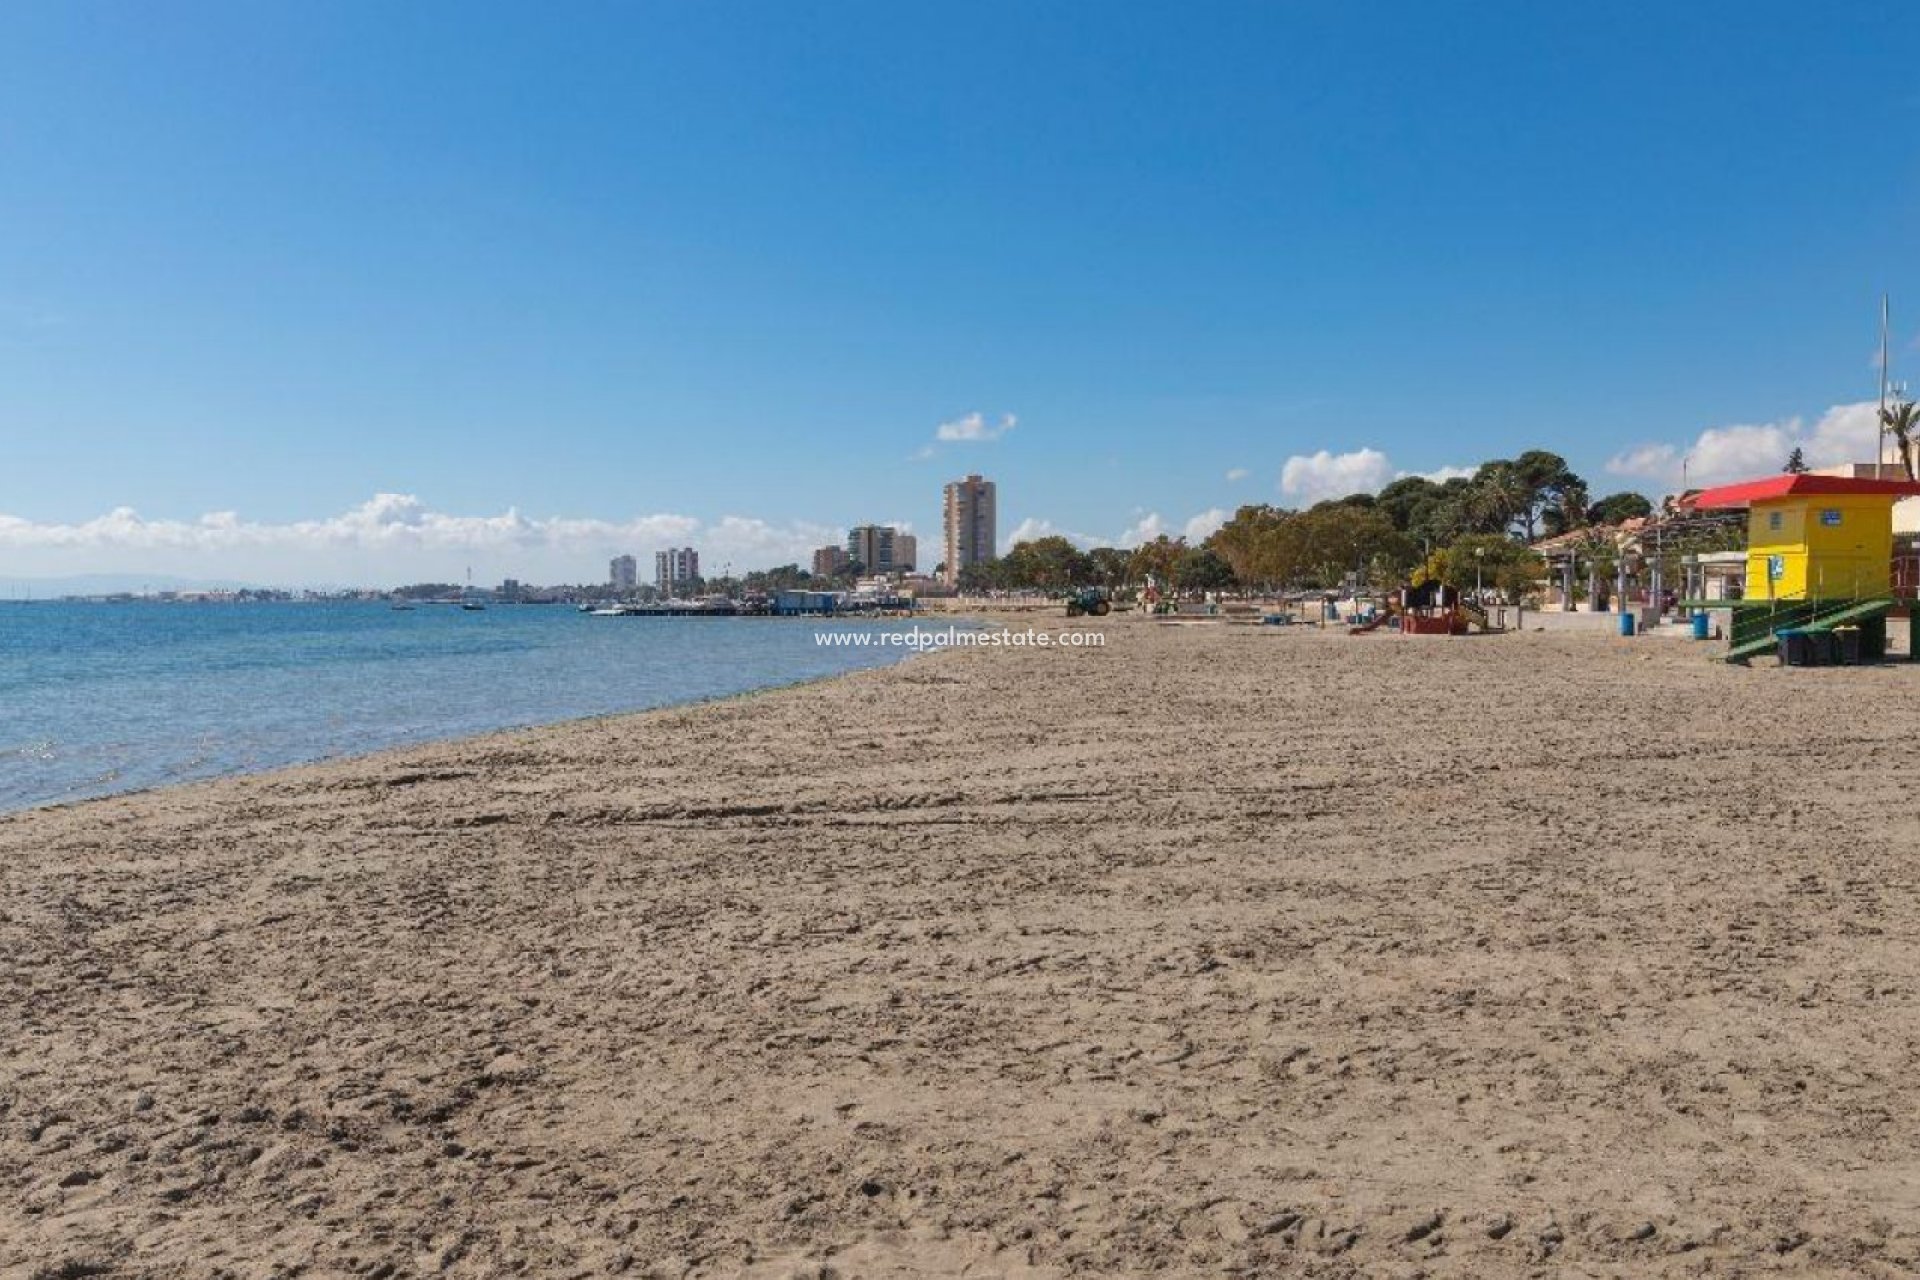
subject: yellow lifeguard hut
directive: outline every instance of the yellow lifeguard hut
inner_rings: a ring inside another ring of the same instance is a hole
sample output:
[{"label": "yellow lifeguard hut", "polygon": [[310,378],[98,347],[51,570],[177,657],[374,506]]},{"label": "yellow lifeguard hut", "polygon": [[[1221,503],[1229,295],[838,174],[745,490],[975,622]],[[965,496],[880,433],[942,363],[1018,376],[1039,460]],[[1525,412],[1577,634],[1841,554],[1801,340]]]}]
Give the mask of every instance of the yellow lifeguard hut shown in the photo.
[{"label": "yellow lifeguard hut", "polygon": [[1920,482],[1808,474],[1785,474],[1704,491],[1694,498],[1695,508],[1748,508],[1749,538],[1743,601],[1736,607],[1729,661],[1741,661],[1771,649],[1776,631],[1786,628],[1818,633],[1845,626],[1860,628],[1867,649],[1884,652],[1885,618],[1895,605],[1893,565],[1893,507],[1900,499],[1920,495]]}]

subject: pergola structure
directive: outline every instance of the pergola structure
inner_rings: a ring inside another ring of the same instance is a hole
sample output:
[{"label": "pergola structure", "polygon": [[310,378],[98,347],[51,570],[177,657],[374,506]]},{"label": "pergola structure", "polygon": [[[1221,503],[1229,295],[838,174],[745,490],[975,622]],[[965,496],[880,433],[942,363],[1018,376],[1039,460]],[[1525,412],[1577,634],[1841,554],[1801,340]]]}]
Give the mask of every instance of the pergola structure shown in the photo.
[{"label": "pergola structure", "polygon": [[1597,570],[1602,563],[1610,564],[1615,599],[1623,603],[1642,585],[1647,600],[1661,602],[1674,579],[1679,579],[1678,594],[1687,599],[1707,594],[1700,562],[1701,554],[1727,551],[1740,545],[1746,521],[1743,513],[1696,509],[1688,496],[1662,514],[1576,530],[1533,543],[1531,548],[1547,562],[1549,580],[1559,590],[1564,608],[1577,598],[1583,566],[1590,600],[1598,596],[1602,580]]}]

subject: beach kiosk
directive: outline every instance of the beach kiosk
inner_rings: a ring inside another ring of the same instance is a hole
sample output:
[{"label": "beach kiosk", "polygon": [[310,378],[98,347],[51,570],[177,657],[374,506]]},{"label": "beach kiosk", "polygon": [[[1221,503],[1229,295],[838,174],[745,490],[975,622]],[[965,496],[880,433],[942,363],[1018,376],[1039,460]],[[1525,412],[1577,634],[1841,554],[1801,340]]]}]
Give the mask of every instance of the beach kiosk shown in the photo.
[{"label": "beach kiosk", "polygon": [[1776,649],[1780,632],[1828,641],[1837,634],[1856,642],[1860,657],[1877,658],[1885,654],[1887,617],[1899,605],[1907,606],[1912,625],[1912,601],[1895,595],[1893,565],[1893,507],[1900,499],[1920,495],[1920,482],[1786,473],[1757,480],[1705,490],[1694,499],[1695,508],[1748,508],[1748,543],[1743,599],[1734,602],[1729,662],[1743,662]]}]

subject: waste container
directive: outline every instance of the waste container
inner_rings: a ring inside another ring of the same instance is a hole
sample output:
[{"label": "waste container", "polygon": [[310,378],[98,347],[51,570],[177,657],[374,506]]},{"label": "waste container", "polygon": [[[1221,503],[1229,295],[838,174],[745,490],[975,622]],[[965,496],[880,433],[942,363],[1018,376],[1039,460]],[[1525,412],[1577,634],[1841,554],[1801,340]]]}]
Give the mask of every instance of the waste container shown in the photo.
[{"label": "waste container", "polygon": [[1782,629],[1775,633],[1778,644],[1779,661],[1784,666],[1808,666],[1814,663],[1812,639],[1809,633],[1798,629]]},{"label": "waste container", "polygon": [[1619,634],[1624,637],[1631,637],[1635,635],[1635,615],[1627,611],[1622,611],[1619,616]]},{"label": "waste container", "polygon": [[1831,633],[1833,640],[1835,661],[1840,665],[1858,665],[1862,660],[1861,628],[1853,626],[1842,626],[1833,628]]},{"label": "waste container", "polygon": [[1697,640],[1705,640],[1709,638],[1710,620],[1709,614],[1704,610],[1696,610],[1692,615],[1691,621],[1692,627],[1692,639]]}]

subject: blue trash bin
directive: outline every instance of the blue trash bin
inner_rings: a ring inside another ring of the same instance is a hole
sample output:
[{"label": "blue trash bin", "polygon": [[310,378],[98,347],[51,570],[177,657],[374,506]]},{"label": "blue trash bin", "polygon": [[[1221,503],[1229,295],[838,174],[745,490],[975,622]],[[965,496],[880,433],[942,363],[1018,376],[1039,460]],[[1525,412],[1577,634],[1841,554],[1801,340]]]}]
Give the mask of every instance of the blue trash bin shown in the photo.
[{"label": "blue trash bin", "polygon": [[1692,627],[1692,638],[1696,640],[1705,640],[1709,638],[1710,624],[1709,614],[1704,610],[1697,610],[1692,615],[1691,621]]},{"label": "blue trash bin", "polygon": [[1622,611],[1619,616],[1619,634],[1624,637],[1631,637],[1635,635],[1636,627],[1636,619],[1634,613],[1627,611]]}]

